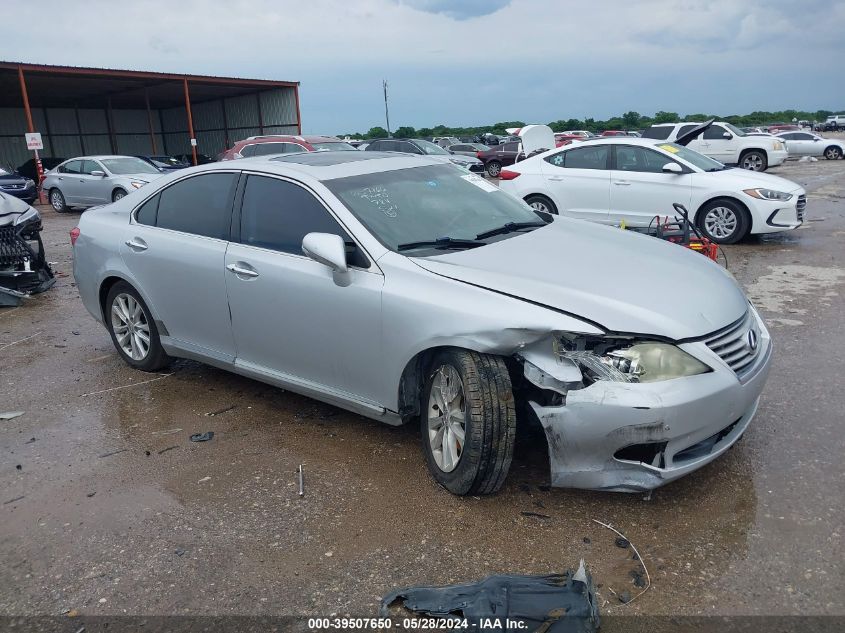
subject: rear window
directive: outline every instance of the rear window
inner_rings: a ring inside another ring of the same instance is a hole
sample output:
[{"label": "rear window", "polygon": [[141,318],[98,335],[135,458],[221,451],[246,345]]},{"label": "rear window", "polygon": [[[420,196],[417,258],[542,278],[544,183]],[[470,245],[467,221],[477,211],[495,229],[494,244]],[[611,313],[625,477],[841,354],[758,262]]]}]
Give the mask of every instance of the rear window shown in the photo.
[{"label": "rear window", "polygon": [[649,138],[659,140],[664,140],[668,139],[673,128],[672,126],[655,126],[648,128],[642,132],[642,138]]}]

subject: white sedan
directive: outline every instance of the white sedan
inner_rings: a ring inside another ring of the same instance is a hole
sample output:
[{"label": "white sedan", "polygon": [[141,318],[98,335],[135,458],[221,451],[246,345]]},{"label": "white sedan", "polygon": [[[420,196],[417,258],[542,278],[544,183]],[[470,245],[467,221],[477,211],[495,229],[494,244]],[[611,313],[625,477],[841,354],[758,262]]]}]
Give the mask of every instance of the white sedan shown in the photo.
[{"label": "white sedan", "polygon": [[613,225],[648,226],[656,216],[674,216],[673,203],[683,204],[690,211],[690,217],[708,238],[720,244],[735,243],[747,235],[795,229],[803,223],[806,198],[804,189],[794,182],[773,175],[732,168],[681,145],[627,137],[610,137],[544,152],[501,170],[502,189],[523,199],[537,210]]},{"label": "white sedan", "polygon": [[845,142],[835,139],[826,138],[807,132],[793,132],[782,132],[774,136],[782,139],[785,143],[790,157],[801,157],[806,156],[819,157],[823,156],[827,159],[834,160],[842,158],[845,154]]}]

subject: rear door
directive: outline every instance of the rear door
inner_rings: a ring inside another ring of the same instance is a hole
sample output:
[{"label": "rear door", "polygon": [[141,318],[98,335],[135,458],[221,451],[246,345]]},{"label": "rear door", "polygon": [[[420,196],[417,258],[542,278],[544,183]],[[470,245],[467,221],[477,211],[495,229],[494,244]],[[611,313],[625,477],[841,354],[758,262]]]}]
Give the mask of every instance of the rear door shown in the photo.
[{"label": "rear door", "polygon": [[[676,213],[672,205],[676,203],[683,204],[688,210],[690,205],[692,180],[691,171],[686,167],[657,151],[639,146],[614,145],[614,162],[611,174],[609,222],[617,225],[623,221],[630,226],[647,227],[655,216],[666,216],[673,217]],[[682,169],[683,173],[663,173],[663,167],[668,163],[674,163]]]},{"label": "rear door", "polygon": [[[373,397],[369,363],[377,361],[381,352],[381,295],[383,276],[322,202],[308,189],[296,182],[268,175],[250,174],[247,179],[239,214],[235,220],[237,239],[230,244],[226,257],[226,279],[238,364],[255,371],[291,377],[365,399]],[[342,280],[327,267],[302,254],[302,240],[310,231],[340,235],[347,245],[349,272]]]},{"label": "rear door", "polygon": [[610,195],[610,144],[592,142],[566,149],[544,158],[541,167],[549,192],[561,215],[604,223],[609,223]]},{"label": "rear door", "polygon": [[232,207],[239,176],[237,171],[198,174],[176,181],[144,203],[133,214],[125,242],[121,246],[121,253],[140,290],[162,323],[158,327],[183,350],[231,363],[235,355],[226,291],[224,260],[230,232]]}]

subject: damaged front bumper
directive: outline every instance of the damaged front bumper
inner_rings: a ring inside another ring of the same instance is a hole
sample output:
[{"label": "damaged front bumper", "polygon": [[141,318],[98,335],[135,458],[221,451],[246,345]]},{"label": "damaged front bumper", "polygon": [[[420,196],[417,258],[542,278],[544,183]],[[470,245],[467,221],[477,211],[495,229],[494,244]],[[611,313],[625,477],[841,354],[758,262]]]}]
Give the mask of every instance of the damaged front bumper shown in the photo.
[{"label": "damaged front bumper", "polygon": [[45,257],[43,243],[40,236],[41,219],[34,213],[32,218],[19,223],[0,226],[0,305],[9,306],[18,305],[25,296],[47,290],[55,283],[55,277]]},{"label": "damaged front bumper", "polygon": [[651,490],[683,476],[718,458],[742,436],[756,412],[762,390],[768,375],[772,352],[771,339],[760,321],[761,334],[756,360],[738,376],[704,341],[680,344],[681,349],[709,365],[714,371],[697,375],[650,383],[597,381],[584,388],[569,388],[574,384],[571,367],[565,367],[558,377],[554,376],[554,366],[546,365],[541,369],[527,360],[523,364],[527,380],[547,393],[555,392],[558,396],[542,403],[529,399],[528,403],[545,431],[550,457],[551,482],[552,486],[630,492]]}]

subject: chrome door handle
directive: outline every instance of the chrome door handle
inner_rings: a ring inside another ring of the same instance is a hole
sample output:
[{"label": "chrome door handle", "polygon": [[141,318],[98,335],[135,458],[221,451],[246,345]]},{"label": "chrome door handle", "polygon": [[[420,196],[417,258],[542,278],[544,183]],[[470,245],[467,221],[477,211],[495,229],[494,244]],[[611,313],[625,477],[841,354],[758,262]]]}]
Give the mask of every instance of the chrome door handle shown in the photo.
[{"label": "chrome door handle", "polygon": [[549,180],[556,181],[561,181],[565,180],[565,177],[561,176],[551,176],[550,175]]},{"label": "chrome door handle", "polygon": [[614,185],[623,186],[630,186],[631,183],[628,181],[614,181]]},{"label": "chrome door handle", "polygon": [[137,241],[134,239],[130,239],[125,242],[126,245],[134,250],[141,251],[147,250],[148,248],[147,244],[142,241]]},{"label": "chrome door handle", "polygon": [[226,268],[237,275],[253,278],[258,277],[259,273],[253,269],[249,268],[244,268],[238,264],[234,263],[232,264],[228,264]]}]

